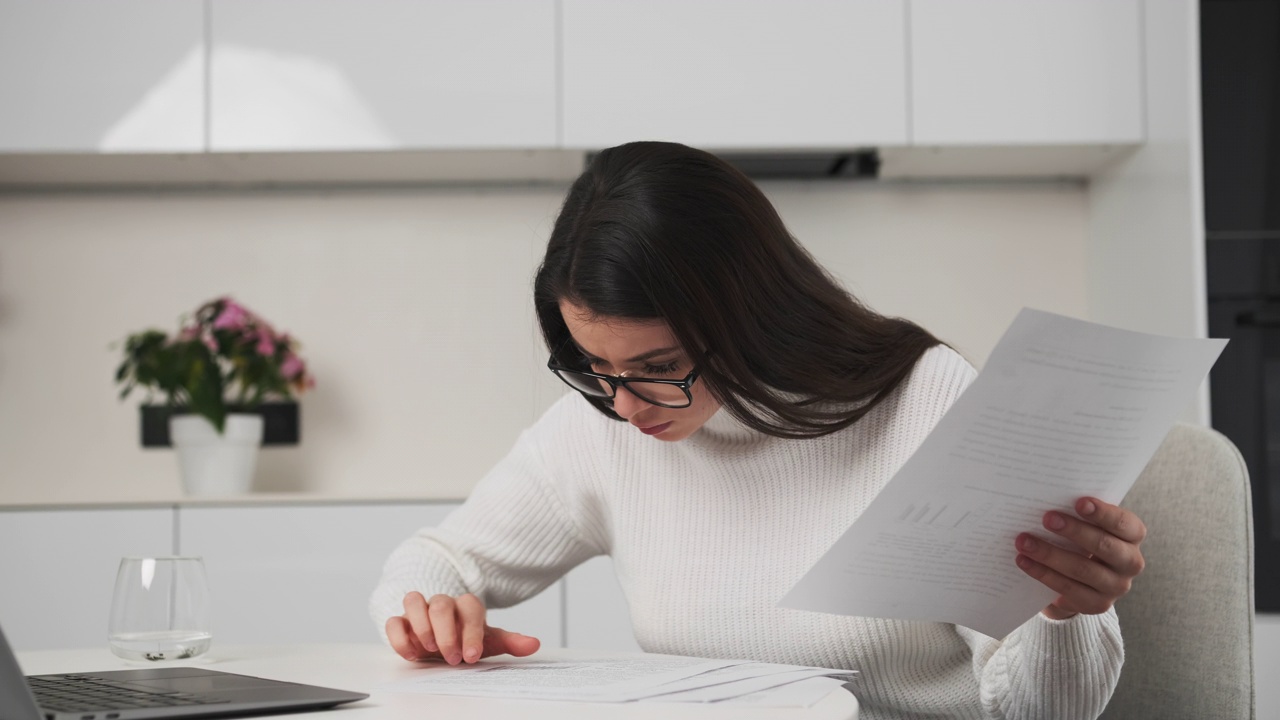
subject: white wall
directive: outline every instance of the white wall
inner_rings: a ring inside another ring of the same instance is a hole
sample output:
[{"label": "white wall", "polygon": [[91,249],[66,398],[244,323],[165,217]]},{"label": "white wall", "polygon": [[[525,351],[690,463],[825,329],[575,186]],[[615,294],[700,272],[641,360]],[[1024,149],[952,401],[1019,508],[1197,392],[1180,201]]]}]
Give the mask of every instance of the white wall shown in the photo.
[{"label": "white wall", "polygon": [[[1089,187],[1090,314],[1100,322],[1140,331],[1191,337],[1207,336],[1207,302],[1205,288],[1205,248],[1200,117],[1198,4],[1193,0],[1164,0],[1144,5],[1145,144],[1091,179]],[[1208,425],[1207,382],[1196,407],[1182,419]]]},{"label": "white wall", "polygon": [[[0,504],[172,499],[180,494],[172,452],[139,449],[135,398],[120,404],[111,378],[120,353],[109,344],[149,325],[172,331],[180,314],[221,293],[231,294],[301,340],[319,386],[303,399],[301,447],[264,450],[255,489],[360,497],[461,498],[562,389],[546,371],[531,308],[529,284],[565,188],[530,188],[211,194],[32,195],[0,197]],[[795,235],[858,295],[883,312],[915,318],[979,364],[1023,304],[1082,317],[1086,316],[1086,195],[1080,184],[861,184],[816,182],[773,184],[766,188]]]}]

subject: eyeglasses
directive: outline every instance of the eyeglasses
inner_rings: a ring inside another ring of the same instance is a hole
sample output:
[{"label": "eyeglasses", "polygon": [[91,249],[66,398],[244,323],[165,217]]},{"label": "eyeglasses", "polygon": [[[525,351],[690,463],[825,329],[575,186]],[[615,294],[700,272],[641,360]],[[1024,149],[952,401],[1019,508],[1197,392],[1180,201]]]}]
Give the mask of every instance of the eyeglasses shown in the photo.
[{"label": "eyeglasses", "polygon": [[615,397],[619,388],[623,387],[644,401],[657,406],[669,408],[686,408],[692,404],[691,387],[699,375],[699,370],[695,368],[683,379],[634,378],[608,375],[568,368],[555,363],[553,354],[546,365],[555,375],[572,388],[586,396],[594,398],[611,399]]}]

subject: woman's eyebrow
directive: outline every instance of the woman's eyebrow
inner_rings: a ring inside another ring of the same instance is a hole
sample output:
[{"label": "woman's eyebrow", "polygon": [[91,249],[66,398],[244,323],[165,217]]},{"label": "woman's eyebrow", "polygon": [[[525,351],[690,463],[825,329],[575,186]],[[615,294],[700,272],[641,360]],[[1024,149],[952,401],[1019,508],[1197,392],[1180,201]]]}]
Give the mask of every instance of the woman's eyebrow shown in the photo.
[{"label": "woman's eyebrow", "polygon": [[[652,358],[680,351],[678,346],[667,347],[654,349],[628,359],[626,362],[631,363],[642,362]],[[603,359],[598,357],[582,348],[574,339],[573,342],[574,346],[590,361],[599,361],[603,362]]]},{"label": "woman's eyebrow", "polygon": [[654,349],[628,359],[627,362],[633,363],[640,362],[656,357],[680,351],[677,346]]}]

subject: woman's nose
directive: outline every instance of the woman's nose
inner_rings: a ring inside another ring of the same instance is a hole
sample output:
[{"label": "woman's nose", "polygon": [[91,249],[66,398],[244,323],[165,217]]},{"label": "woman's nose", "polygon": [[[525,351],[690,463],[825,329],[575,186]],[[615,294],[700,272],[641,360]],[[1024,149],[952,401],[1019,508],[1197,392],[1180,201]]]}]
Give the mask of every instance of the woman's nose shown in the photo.
[{"label": "woman's nose", "polygon": [[638,412],[652,405],[637,396],[624,386],[620,386],[617,390],[614,398],[613,407],[616,414],[627,420]]}]

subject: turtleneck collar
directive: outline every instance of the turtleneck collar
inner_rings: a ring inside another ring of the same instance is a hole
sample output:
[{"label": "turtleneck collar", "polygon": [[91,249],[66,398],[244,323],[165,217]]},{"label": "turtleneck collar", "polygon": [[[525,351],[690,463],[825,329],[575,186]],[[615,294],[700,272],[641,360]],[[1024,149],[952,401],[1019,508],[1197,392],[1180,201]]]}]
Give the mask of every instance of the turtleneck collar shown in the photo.
[{"label": "turtleneck collar", "polygon": [[763,440],[771,437],[742,423],[726,409],[721,407],[689,439],[717,443],[730,443],[737,444]]}]

